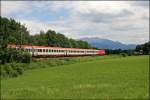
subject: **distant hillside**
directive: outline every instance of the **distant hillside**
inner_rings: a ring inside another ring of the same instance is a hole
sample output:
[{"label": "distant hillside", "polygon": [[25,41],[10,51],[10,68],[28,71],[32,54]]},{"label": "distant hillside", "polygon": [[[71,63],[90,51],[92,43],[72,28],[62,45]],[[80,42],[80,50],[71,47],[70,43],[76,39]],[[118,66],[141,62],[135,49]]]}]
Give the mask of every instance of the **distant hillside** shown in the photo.
[{"label": "distant hillside", "polygon": [[94,47],[98,48],[109,49],[135,49],[136,45],[134,44],[124,44],[117,41],[108,40],[108,39],[94,38],[84,38],[80,39],[86,41]]}]

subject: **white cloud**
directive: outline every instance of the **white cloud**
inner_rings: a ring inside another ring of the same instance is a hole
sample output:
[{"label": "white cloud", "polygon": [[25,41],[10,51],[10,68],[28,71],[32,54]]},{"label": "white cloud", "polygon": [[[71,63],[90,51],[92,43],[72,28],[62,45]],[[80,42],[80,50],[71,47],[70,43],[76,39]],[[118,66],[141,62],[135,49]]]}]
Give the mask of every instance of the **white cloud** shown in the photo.
[{"label": "white cloud", "polygon": [[3,16],[7,16],[14,13],[21,12],[19,13],[24,12],[29,10],[26,10],[30,8],[29,7],[27,3],[23,1],[1,1],[1,13]]},{"label": "white cloud", "polygon": [[[49,29],[52,29],[62,33],[68,36],[69,37],[75,38],[86,37],[98,37],[110,39],[123,42],[126,43],[143,43],[147,41],[148,41],[149,33],[149,5],[145,7],[146,2],[142,3],[141,3],[133,1],[36,1],[22,2],[24,1],[12,2],[8,1],[3,3],[2,4],[2,14],[3,16],[14,17],[10,15],[17,12],[21,13],[26,12],[26,13],[18,15],[19,16],[24,16],[24,14],[28,15],[29,11],[33,13],[33,9],[35,9],[43,11],[43,15],[45,13],[56,13],[63,9],[64,9],[69,12],[70,16],[69,16],[65,18],[61,18],[56,21],[45,21],[39,20],[39,19],[35,17],[31,18],[35,20],[21,19],[23,18],[19,19],[15,18],[20,21],[22,22],[20,23],[25,23],[31,34],[34,34],[39,33],[40,29],[45,31]],[[48,16],[46,17],[50,17],[52,16]]]}]

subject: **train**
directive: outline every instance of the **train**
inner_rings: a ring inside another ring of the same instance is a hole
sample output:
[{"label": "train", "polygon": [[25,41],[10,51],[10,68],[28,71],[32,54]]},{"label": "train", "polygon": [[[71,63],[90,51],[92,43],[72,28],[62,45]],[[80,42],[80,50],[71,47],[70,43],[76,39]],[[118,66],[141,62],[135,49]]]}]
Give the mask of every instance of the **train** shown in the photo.
[{"label": "train", "polygon": [[18,45],[10,44],[6,47],[9,48],[20,49],[20,48],[26,51],[32,55],[34,57],[64,57],[68,56],[66,57],[73,56],[85,56],[100,55],[105,55],[105,50],[101,49],[101,50],[92,49],[88,49],[74,48],[67,48],[57,47],[45,46],[41,46],[25,45]]}]

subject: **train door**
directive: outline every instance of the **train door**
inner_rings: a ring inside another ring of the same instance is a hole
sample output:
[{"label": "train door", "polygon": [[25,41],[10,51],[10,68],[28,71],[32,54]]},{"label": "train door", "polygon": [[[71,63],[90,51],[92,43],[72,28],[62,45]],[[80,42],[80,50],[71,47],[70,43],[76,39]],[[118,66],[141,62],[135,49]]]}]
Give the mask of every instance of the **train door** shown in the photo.
[{"label": "train door", "polygon": [[67,57],[67,50],[65,50],[65,54]]}]

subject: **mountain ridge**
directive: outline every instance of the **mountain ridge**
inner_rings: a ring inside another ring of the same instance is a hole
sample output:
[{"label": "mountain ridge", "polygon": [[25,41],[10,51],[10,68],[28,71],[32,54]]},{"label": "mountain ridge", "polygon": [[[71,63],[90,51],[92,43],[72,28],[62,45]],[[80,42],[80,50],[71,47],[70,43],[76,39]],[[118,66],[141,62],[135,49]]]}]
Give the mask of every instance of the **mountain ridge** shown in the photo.
[{"label": "mountain ridge", "polygon": [[87,41],[91,46],[101,49],[124,49],[122,50],[127,49],[135,49],[136,45],[137,44],[125,44],[118,41],[114,41],[112,40],[106,39],[95,37],[93,38],[82,38],[79,40]]}]

